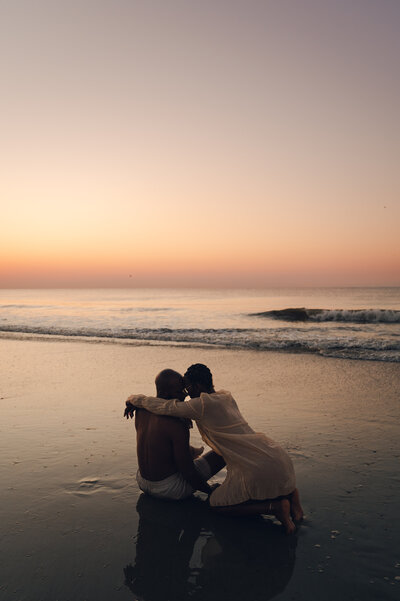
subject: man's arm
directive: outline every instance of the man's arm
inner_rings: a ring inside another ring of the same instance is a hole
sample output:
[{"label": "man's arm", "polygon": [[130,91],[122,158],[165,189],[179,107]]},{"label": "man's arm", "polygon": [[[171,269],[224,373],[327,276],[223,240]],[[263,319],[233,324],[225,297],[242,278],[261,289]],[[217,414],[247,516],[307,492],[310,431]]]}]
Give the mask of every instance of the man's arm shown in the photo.
[{"label": "man's arm", "polygon": [[203,479],[195,467],[191,454],[189,444],[189,430],[181,424],[173,424],[171,432],[174,459],[178,470],[184,478],[195,490],[199,490],[207,494],[211,494],[212,488]]},{"label": "man's arm", "polygon": [[161,415],[169,415],[177,417],[187,418],[196,420],[201,418],[203,413],[203,404],[200,398],[195,398],[188,401],[180,401],[176,399],[167,400],[154,397],[148,397],[144,395],[131,395],[126,402],[125,416],[128,418],[133,416],[134,408],[143,408],[153,413]]}]

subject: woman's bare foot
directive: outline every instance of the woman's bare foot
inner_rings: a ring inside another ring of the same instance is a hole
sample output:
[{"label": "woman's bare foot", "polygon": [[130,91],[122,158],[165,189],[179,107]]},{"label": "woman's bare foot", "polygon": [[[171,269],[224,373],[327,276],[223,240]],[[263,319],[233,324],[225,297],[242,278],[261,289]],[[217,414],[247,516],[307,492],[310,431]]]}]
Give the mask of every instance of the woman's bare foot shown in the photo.
[{"label": "woman's bare foot", "polygon": [[303,519],[304,513],[300,501],[299,492],[297,488],[296,488],[291,495],[290,500],[290,513],[292,518],[295,522],[299,522]]},{"label": "woman's bare foot", "polygon": [[296,529],[295,525],[292,520],[290,514],[290,503],[287,499],[283,499],[279,501],[275,501],[270,504],[270,511],[282,524],[285,528],[286,534],[293,534]]}]

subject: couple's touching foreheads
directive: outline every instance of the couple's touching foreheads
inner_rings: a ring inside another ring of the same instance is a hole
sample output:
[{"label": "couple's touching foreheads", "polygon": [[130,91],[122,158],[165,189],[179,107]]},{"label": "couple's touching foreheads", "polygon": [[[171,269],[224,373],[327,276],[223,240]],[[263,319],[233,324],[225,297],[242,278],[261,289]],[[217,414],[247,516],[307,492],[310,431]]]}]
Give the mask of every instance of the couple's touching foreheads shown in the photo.
[{"label": "couple's touching foreheads", "polygon": [[[138,462],[137,483],[144,493],[160,498],[178,501],[189,497],[197,490],[208,494],[210,509],[216,512],[233,516],[240,516],[260,514],[273,515],[281,522],[288,534],[293,533],[303,514],[295,479],[293,464],[287,452],[277,443],[262,433],[255,432],[245,420],[230,392],[223,390],[215,390],[211,371],[204,364],[194,364],[187,369],[184,376],[171,369],[161,371],[156,378],[156,397],[133,395],[127,399],[124,415],[128,418],[135,416]],[[191,420],[195,421],[204,442],[211,450],[202,455],[203,447],[198,449],[191,447],[189,443]],[[226,477],[221,485],[209,485],[208,480],[226,465]],[[187,394],[191,400],[185,401]]]}]

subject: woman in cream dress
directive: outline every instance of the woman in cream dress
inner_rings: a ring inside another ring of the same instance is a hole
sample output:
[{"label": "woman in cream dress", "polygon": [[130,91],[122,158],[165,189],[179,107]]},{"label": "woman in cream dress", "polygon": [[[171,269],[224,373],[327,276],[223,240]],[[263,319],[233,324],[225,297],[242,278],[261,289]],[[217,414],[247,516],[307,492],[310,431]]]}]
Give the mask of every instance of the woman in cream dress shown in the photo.
[{"label": "woman in cream dress", "polygon": [[131,418],[135,407],[140,407],[157,414],[168,415],[195,420],[202,438],[214,451],[222,456],[226,463],[227,475],[225,481],[211,493],[209,501],[212,509],[231,515],[274,514],[283,524],[288,534],[296,530],[292,519],[301,520],[303,514],[295,481],[295,476],[292,462],[287,452],[277,443],[263,434],[254,432],[241,415],[236,402],[228,391],[215,391],[210,370],[202,364],[194,364],[185,373],[186,390],[191,398],[189,401],[168,400],[134,394],[127,399],[125,415]]}]

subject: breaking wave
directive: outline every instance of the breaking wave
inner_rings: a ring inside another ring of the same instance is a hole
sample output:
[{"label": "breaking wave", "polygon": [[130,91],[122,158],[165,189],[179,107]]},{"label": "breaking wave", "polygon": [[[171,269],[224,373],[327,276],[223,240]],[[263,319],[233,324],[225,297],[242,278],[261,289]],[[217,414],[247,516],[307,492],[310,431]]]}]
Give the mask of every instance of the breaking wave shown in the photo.
[{"label": "breaking wave", "polygon": [[350,309],[346,310],[340,309],[318,309],[296,308],[286,308],[288,309],[274,310],[251,314],[249,315],[285,321],[343,322],[354,323],[385,323],[389,324],[394,323],[400,323],[400,311],[389,309]]}]

